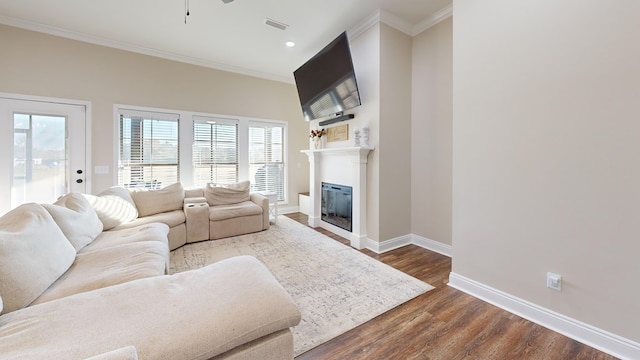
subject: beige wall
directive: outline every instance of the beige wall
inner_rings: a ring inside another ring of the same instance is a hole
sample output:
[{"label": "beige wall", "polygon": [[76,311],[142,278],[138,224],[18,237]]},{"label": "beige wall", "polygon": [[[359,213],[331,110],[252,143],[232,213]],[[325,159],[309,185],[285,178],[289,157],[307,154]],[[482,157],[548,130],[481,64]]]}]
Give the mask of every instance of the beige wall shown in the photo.
[{"label": "beige wall", "polygon": [[[640,1],[617,1],[545,0],[525,2],[485,1],[454,1],[453,60],[454,79],[453,170],[453,272],[541,306],[637,342],[640,338],[640,289],[638,285],[640,240],[640,49],[638,45]],[[545,288],[546,271],[563,275],[564,286],[561,292]]]},{"label": "beige wall", "polygon": [[411,175],[411,233],[432,240],[451,245],[452,175],[452,98],[453,94],[452,47],[452,18],[450,17],[413,38],[412,80]]},{"label": "beige wall", "polygon": [[355,71],[362,102],[361,106],[354,108],[355,119],[349,121],[351,145],[353,144],[353,130],[367,124],[370,129],[370,145],[377,149],[369,153],[367,168],[367,238],[379,241],[379,193],[380,189],[378,175],[379,170],[380,152],[378,148],[379,143],[380,95],[380,24],[376,24],[355,38],[349,38]]},{"label": "beige wall", "polygon": [[[308,191],[309,164],[299,150],[308,148],[307,123],[303,121],[298,99],[294,85],[220,71],[85,43],[0,25],[0,43],[3,47],[0,62],[0,92],[91,101],[93,107],[92,122],[92,165],[108,165],[113,173],[114,157],[114,135],[113,104],[122,104],[289,121],[289,204],[297,205],[297,193]],[[113,185],[113,174],[105,175],[93,175],[93,193]]]},{"label": "beige wall", "polygon": [[378,150],[380,162],[379,169],[379,224],[379,241],[384,241],[407,235],[411,233],[411,97],[411,37],[385,24],[381,24],[380,36],[380,114]]}]

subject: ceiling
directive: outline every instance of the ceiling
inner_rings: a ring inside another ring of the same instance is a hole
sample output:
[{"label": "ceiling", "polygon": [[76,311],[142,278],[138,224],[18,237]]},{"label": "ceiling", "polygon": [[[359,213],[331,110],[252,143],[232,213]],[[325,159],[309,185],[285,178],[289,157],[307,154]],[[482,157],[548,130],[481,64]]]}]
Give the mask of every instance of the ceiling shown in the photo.
[{"label": "ceiling", "polygon": [[[93,43],[204,66],[287,82],[293,82],[292,72],[344,30],[353,38],[371,22],[379,20],[413,36],[451,13],[451,0],[235,0],[226,4],[218,0],[0,0],[0,23]],[[265,25],[266,17],[289,26],[285,31]],[[291,49],[284,44],[293,40],[297,45]],[[190,15],[185,17],[187,2]]]}]

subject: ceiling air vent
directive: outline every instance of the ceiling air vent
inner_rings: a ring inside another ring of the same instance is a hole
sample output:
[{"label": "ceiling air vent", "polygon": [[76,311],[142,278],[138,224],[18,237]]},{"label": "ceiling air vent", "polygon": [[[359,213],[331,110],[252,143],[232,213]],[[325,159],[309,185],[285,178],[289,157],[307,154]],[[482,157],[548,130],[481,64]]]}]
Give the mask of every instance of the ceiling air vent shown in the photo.
[{"label": "ceiling air vent", "polygon": [[265,20],[265,24],[270,26],[281,30],[285,30],[287,29],[289,25],[285,24],[269,18],[266,18]]}]

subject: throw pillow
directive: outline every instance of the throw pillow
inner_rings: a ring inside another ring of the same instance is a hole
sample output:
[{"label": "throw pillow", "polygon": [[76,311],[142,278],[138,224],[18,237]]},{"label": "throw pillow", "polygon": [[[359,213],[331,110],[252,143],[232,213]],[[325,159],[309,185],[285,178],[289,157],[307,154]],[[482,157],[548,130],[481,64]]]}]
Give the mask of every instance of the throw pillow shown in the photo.
[{"label": "throw pillow", "polygon": [[205,198],[210,206],[234,204],[250,200],[250,194],[249,190],[250,186],[250,181],[243,181],[236,184],[222,185],[207,184],[205,187]]},{"label": "throw pillow", "polygon": [[84,195],[95,211],[103,224],[103,230],[109,230],[123,223],[131,221],[138,217],[138,211],[134,202],[128,190],[122,187],[114,186],[100,193],[96,196],[92,195]]},{"label": "throw pillow", "polygon": [[54,204],[43,204],[43,206],[51,215],[75,249],[77,251],[93,241],[103,230],[103,225],[95,211],[87,200],[82,194],[76,193],[70,193],[61,197]]},{"label": "throw pillow", "polygon": [[182,209],[185,195],[185,191],[181,183],[175,183],[159,190],[142,190],[132,191],[131,195],[137,207],[138,211],[140,217],[147,216],[170,211]]},{"label": "throw pillow", "polygon": [[59,278],[73,263],[76,255],[76,251],[44,207],[34,203],[21,205],[0,217],[0,280],[0,294],[2,298],[4,307],[1,313],[8,313],[25,307],[31,303]]}]

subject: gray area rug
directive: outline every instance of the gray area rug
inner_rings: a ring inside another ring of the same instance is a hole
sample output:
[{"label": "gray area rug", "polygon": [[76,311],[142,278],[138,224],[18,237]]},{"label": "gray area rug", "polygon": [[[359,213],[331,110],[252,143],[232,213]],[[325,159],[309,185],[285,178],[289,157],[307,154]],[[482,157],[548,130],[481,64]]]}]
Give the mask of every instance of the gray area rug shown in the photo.
[{"label": "gray area rug", "polygon": [[198,268],[231,257],[241,255],[251,255],[262,261],[294,299],[302,314],[302,322],[293,329],[295,356],[299,355],[433,288],[428,284],[403,273],[286,217],[280,216],[277,225],[273,225],[266,231],[219,240],[189,244],[171,252],[170,272],[175,273]]}]

